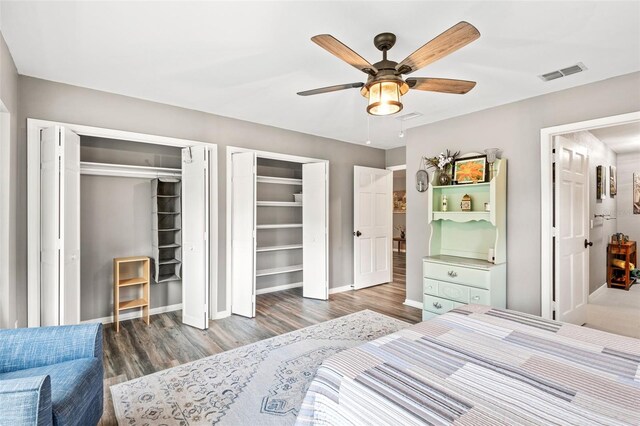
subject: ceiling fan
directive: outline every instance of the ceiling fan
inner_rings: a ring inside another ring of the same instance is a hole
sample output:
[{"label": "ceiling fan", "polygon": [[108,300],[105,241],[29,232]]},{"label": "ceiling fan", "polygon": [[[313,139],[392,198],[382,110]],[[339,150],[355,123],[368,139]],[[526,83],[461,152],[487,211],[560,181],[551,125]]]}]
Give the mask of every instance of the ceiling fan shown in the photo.
[{"label": "ceiling fan", "polygon": [[382,51],[383,59],[373,65],[340,41],[328,34],[315,35],[311,40],[330,53],[369,75],[366,83],[359,82],[325,87],[296,93],[301,96],[307,96],[359,87],[361,94],[369,100],[367,112],[373,115],[392,115],[402,110],[401,96],[405,95],[410,89],[445,93],[464,94],[470,91],[477,84],[472,81],[437,78],[424,78],[418,77],[403,79],[401,75],[407,75],[432,63],[463,47],[480,37],[480,33],[472,24],[462,21],[447,30],[422,46],[399,63],[387,59],[387,52],[395,45],[396,37],[393,33],[381,33],[374,37],[374,44],[378,50]]}]

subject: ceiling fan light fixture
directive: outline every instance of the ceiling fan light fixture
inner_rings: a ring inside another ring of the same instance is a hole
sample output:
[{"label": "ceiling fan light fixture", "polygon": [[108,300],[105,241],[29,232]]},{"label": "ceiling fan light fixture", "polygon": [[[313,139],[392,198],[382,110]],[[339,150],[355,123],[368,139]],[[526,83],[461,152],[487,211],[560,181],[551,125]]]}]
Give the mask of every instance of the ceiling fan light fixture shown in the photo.
[{"label": "ceiling fan light fixture", "polygon": [[369,102],[367,107],[367,111],[369,114],[378,116],[391,115],[400,112],[403,107],[401,100],[401,83],[397,81],[388,80],[384,81],[377,81],[367,86],[368,92],[368,96]]}]

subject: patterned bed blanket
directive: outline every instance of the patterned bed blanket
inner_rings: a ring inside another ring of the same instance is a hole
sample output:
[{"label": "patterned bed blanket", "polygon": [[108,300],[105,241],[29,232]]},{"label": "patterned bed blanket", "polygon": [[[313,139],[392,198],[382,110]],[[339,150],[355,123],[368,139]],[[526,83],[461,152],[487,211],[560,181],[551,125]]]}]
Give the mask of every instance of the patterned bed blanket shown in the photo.
[{"label": "patterned bed blanket", "polygon": [[337,354],[324,361],[311,384],[297,418],[297,425],[498,425],[502,424],[561,425],[640,425],[640,340],[549,320],[518,312],[477,305],[466,305],[441,316]]}]

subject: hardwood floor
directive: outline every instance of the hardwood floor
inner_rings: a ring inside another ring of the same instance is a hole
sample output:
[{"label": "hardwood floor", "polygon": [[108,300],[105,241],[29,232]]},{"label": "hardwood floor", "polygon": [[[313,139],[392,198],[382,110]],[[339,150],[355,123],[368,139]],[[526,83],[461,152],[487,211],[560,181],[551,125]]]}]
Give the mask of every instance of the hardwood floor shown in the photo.
[{"label": "hardwood floor", "polygon": [[412,323],[421,322],[421,310],[403,305],[405,298],[405,253],[394,253],[394,282],[356,291],[351,291],[330,295],[329,302],[302,298],[302,288],[266,294],[257,297],[256,318],[250,319],[235,315],[219,320],[211,321],[209,330],[199,330],[182,324],[180,311],[151,316],[149,327],[140,319],[121,322],[119,334],[112,325],[105,325],[103,338],[104,356],[104,412],[101,425],[116,425],[109,386],[274,336],[362,310],[368,309]]}]

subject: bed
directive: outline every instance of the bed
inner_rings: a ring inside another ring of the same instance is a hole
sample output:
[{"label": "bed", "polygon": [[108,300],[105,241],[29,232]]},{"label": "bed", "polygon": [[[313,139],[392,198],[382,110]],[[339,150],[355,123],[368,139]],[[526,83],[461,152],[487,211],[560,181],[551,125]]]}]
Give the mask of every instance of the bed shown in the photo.
[{"label": "bed", "polygon": [[465,305],[441,316],[337,354],[323,362],[309,388],[297,418],[297,425],[424,425],[485,425],[516,424],[617,425],[640,424],[640,340],[567,324],[513,311],[477,305]]}]

